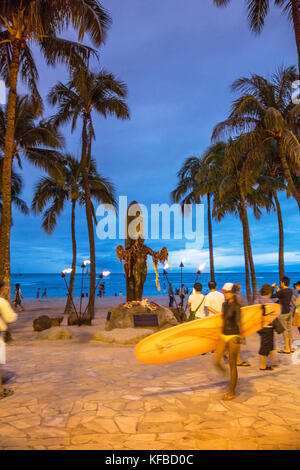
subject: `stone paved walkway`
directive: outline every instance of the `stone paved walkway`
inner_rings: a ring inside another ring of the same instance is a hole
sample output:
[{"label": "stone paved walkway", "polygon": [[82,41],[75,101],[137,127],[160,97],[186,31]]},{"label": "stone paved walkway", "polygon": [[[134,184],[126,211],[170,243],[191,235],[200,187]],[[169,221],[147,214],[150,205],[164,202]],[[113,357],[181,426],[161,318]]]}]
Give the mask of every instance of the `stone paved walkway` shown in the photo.
[{"label": "stone paved walkway", "polygon": [[[52,313],[49,302],[22,314],[19,321],[12,329],[14,340],[7,348],[8,363],[5,367],[6,375],[10,376],[9,385],[15,392],[13,396],[0,401],[0,449],[98,449],[133,450],[258,449],[300,449],[300,365],[293,364],[290,356],[280,355],[281,368],[268,372],[259,371],[258,338],[256,334],[249,338],[242,354],[253,366],[239,369],[238,398],[231,402],[223,402],[221,398],[227,386],[228,377],[218,376],[212,365],[213,356],[209,354],[179,362],[160,366],[151,366],[140,363],[135,359],[132,346],[111,345],[91,341],[83,329],[82,338],[65,341],[50,341],[39,339],[38,333],[32,332],[31,319],[46,311]],[[97,321],[103,328],[105,308],[98,308]]]}]

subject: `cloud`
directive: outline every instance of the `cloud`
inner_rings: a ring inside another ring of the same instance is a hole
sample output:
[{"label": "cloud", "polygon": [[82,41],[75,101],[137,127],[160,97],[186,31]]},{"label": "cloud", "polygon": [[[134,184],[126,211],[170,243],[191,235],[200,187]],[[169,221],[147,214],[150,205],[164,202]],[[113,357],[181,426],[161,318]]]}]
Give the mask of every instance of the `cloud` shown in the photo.
[{"label": "cloud", "polygon": [[[186,269],[196,270],[201,263],[206,262],[206,270],[209,270],[209,250],[188,250],[180,249],[182,250],[170,251],[169,254],[169,260],[172,267],[177,268],[183,258],[187,258],[184,264]],[[214,262],[216,270],[220,270],[236,268],[244,268],[244,256],[241,254],[236,254],[236,250],[230,246],[226,248],[216,248],[214,251]],[[273,266],[277,269],[278,265],[278,252],[273,252],[269,253],[254,254],[254,262],[255,266],[263,267],[265,268]],[[300,264],[300,251],[287,251],[284,256],[286,266]]]}]

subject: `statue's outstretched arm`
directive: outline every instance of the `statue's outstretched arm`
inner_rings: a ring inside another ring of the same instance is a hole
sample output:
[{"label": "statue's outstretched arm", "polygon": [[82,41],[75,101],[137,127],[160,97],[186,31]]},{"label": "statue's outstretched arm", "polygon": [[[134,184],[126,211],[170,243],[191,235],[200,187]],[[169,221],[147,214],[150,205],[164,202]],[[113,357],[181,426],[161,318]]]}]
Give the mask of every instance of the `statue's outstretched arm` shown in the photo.
[{"label": "statue's outstretched arm", "polygon": [[126,255],[127,255],[126,251],[122,245],[118,245],[116,249],[116,253],[118,258],[120,261],[121,263],[124,259],[125,261],[127,257]]}]

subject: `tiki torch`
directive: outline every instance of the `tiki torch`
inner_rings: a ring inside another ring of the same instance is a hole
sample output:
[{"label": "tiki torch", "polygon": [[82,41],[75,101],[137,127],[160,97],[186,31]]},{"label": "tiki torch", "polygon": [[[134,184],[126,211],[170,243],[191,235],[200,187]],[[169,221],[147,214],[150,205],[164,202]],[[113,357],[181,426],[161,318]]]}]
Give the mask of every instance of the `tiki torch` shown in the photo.
[{"label": "tiki torch", "polygon": [[90,260],[87,260],[83,261],[83,262],[81,266],[82,271],[81,284],[80,302],[80,314],[81,316],[82,302],[83,285],[83,281],[84,271],[86,267],[86,266],[90,264]]},{"label": "tiki torch", "polygon": [[197,272],[195,282],[193,283],[196,283],[198,279],[199,275],[200,276],[206,265],[206,263],[202,263],[199,267]]},{"label": "tiki torch", "polygon": [[69,298],[70,298],[76,314],[78,319],[78,314],[73,300],[73,296],[70,291],[69,287],[66,280],[66,274],[71,274],[72,270],[71,268],[67,268],[61,272],[61,275],[65,282],[67,289]]}]

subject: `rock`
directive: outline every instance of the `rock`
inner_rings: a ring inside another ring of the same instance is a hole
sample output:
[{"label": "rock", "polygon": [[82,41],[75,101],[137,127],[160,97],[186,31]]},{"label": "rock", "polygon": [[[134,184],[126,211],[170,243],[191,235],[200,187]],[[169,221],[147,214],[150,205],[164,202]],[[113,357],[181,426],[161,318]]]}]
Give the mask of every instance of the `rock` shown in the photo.
[{"label": "rock", "polygon": [[[162,329],[174,326],[178,324],[174,314],[171,310],[158,304],[154,304],[155,311],[148,308],[147,304],[144,300],[143,302],[132,306],[131,308],[127,308],[124,303],[115,307],[111,307],[106,322],[105,326],[105,330],[108,331],[112,330],[116,328],[121,329],[132,328],[136,328],[134,322],[134,316],[145,315],[156,315],[158,323],[158,329]],[[155,329],[155,326],[151,327]]]},{"label": "rock", "polygon": [[60,326],[60,325],[62,322],[64,317],[63,316],[59,316],[61,317],[51,318],[51,326],[53,327]]},{"label": "rock", "polygon": [[33,329],[36,331],[43,331],[43,330],[51,328],[52,324],[51,320],[48,316],[44,315],[42,315],[34,320],[33,323]]},{"label": "rock", "polygon": [[60,327],[54,327],[49,333],[48,331],[41,335],[42,339],[51,340],[68,340],[72,338],[72,335],[70,331],[61,329]]},{"label": "rock", "polygon": [[116,329],[109,331],[102,330],[95,333],[93,337],[93,341],[99,341],[107,343],[128,344],[136,344],[140,341],[147,336],[151,335],[154,331],[149,329],[145,329],[125,328],[127,329],[116,328]]},{"label": "rock", "polygon": [[87,318],[79,320],[75,312],[72,312],[68,317],[68,326],[79,325],[77,326],[86,325],[91,325],[91,319],[89,318]]},{"label": "rock", "polygon": [[33,329],[36,331],[42,331],[49,328],[54,327],[60,326],[63,320],[63,316],[52,318],[46,315],[42,315],[34,320],[33,323]]}]

